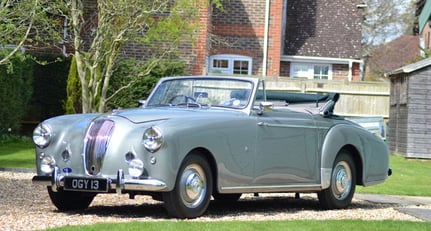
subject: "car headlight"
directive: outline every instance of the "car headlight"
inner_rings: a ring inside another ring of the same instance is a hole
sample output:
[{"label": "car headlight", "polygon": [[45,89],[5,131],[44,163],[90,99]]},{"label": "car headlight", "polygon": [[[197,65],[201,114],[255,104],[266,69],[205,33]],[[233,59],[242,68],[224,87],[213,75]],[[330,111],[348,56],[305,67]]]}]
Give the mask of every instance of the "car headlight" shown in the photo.
[{"label": "car headlight", "polygon": [[34,129],[33,136],[33,140],[36,145],[40,148],[44,148],[48,146],[50,144],[52,135],[52,132],[50,127],[42,124],[40,124]]},{"label": "car headlight", "polygon": [[150,127],[144,132],[143,137],[143,144],[146,149],[147,150],[152,153],[156,152],[160,148],[163,143],[163,138],[162,133],[160,129],[156,127]]}]

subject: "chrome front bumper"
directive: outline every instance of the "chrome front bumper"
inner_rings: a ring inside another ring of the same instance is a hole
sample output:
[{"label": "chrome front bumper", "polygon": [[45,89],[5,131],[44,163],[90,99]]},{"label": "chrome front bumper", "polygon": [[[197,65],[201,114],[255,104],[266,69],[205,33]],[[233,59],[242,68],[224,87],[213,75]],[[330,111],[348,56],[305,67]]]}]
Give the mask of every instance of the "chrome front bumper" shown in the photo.
[{"label": "chrome front bumper", "polygon": [[[125,179],[124,173],[122,169],[117,170],[117,175],[115,179],[108,178],[108,191],[115,190],[119,194],[123,193],[124,190],[129,191],[152,191],[150,192],[164,191],[167,187],[165,182],[155,179]],[[59,174],[59,170],[56,166],[53,171],[52,176],[34,176],[32,179],[32,183],[40,185],[51,186],[53,191],[55,191],[59,188],[64,186],[64,176]]]}]

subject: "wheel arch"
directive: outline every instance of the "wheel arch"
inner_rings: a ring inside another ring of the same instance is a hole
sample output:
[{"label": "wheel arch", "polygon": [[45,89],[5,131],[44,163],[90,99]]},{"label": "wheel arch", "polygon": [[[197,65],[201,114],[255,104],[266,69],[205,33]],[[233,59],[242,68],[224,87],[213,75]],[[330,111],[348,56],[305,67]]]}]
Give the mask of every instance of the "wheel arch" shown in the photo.
[{"label": "wheel arch", "polygon": [[356,128],[350,125],[343,124],[341,125],[337,125],[331,128],[328,132],[326,136],[322,146],[321,157],[321,181],[323,189],[329,187],[330,173],[335,160],[339,154],[343,150],[349,154],[353,159],[355,165],[356,173],[356,185],[364,185],[364,161],[363,154],[361,149],[362,145],[362,142],[359,134],[355,133]]},{"label": "wheel arch", "polygon": [[356,184],[359,185],[363,185],[363,161],[361,156],[359,152],[355,146],[348,144],[350,145],[345,145],[340,151],[339,153],[343,151],[347,152],[352,158],[354,162],[356,173]]},{"label": "wheel arch", "polygon": [[213,190],[217,190],[217,180],[218,182],[217,166],[216,161],[214,155],[207,149],[203,147],[197,147],[193,149],[185,156],[187,156],[196,153],[198,153],[204,157],[207,161],[211,169],[211,171],[213,179]]}]

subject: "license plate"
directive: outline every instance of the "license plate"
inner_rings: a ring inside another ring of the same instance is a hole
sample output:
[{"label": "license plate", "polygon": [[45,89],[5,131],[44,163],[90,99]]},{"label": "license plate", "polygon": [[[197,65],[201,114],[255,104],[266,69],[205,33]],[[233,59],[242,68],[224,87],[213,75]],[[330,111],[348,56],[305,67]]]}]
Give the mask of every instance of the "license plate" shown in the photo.
[{"label": "license plate", "polygon": [[107,179],[99,178],[87,178],[69,177],[65,177],[64,191],[65,190],[74,191],[78,191],[99,192],[107,192],[108,190],[108,183]]}]

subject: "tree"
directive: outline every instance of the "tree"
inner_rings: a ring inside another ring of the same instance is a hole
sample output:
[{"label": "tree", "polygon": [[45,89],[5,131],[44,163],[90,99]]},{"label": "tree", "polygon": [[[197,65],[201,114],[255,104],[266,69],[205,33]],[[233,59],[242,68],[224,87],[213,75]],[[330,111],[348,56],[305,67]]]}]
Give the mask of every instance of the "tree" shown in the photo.
[{"label": "tree", "polygon": [[191,41],[197,28],[199,9],[208,6],[200,0],[155,0],[151,1],[133,0],[119,0],[115,1],[105,0],[97,0],[97,24],[93,29],[90,42],[87,49],[82,32],[85,24],[83,0],[70,0],[70,18],[77,72],[82,89],[82,113],[103,112],[109,99],[123,89],[132,85],[137,79],[133,80],[112,94],[108,96],[108,90],[110,81],[122,49],[126,43],[137,43],[142,44],[148,48],[148,60],[152,60],[147,69],[138,74],[137,77],[141,77],[150,72],[157,62],[176,50],[183,41]]},{"label": "tree", "polygon": [[389,41],[403,34],[411,34],[415,18],[414,12],[415,8],[415,1],[411,0],[407,1],[403,0],[365,0],[364,2],[367,6],[364,12],[364,18],[362,31],[363,35],[363,54],[368,54],[370,50],[381,44]]},{"label": "tree", "polygon": [[24,51],[24,48],[29,48],[33,46],[41,47],[46,45],[50,45],[53,41],[61,41],[62,23],[58,21],[64,18],[59,17],[62,13],[62,4],[59,4],[59,1],[41,0],[28,0],[24,1],[16,0],[0,0],[0,53],[2,57],[0,60],[0,65],[7,64],[9,60],[15,53]]}]

